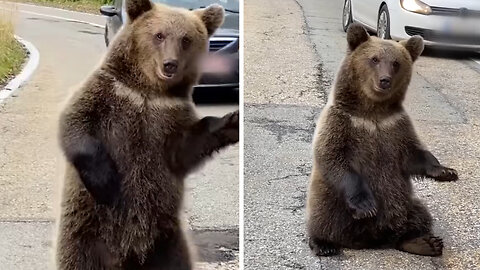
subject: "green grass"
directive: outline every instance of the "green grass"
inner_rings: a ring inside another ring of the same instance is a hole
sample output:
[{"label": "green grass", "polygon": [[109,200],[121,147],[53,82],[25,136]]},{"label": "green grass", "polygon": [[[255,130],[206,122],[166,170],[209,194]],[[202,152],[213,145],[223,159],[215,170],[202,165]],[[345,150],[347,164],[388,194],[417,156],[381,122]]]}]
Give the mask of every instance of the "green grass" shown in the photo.
[{"label": "green grass", "polygon": [[77,11],[85,12],[100,15],[99,8],[103,5],[113,3],[113,0],[9,0],[13,2],[29,3],[31,4],[47,6],[60,8]]},{"label": "green grass", "polygon": [[12,16],[8,16],[8,14],[4,14],[0,11],[0,85],[4,85],[10,78],[10,77],[19,72],[24,61],[25,57],[25,52],[21,45],[14,37],[14,28],[12,20]]}]

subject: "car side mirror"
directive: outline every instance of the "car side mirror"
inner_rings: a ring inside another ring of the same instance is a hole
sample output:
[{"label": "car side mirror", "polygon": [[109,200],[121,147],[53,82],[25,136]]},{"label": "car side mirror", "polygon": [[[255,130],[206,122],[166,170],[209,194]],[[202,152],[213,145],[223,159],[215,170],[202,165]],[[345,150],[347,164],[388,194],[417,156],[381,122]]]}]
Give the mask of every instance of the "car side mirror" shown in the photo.
[{"label": "car side mirror", "polygon": [[113,6],[101,6],[100,11],[101,14],[105,16],[112,17],[116,15],[118,15],[117,9]]}]

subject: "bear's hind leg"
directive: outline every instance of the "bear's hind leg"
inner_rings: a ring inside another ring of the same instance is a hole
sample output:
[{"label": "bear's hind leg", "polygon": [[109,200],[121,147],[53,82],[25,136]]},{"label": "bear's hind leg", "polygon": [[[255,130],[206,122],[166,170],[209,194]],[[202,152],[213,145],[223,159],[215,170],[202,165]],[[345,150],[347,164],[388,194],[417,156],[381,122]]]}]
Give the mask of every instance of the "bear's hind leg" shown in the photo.
[{"label": "bear's hind leg", "polygon": [[144,264],[143,265],[131,264],[125,269],[138,270],[193,270],[193,265],[190,253],[190,247],[186,235],[179,233],[180,234],[170,236],[168,240],[156,241],[154,250],[149,254]]},{"label": "bear's hind leg", "polygon": [[340,252],[340,248],[334,244],[328,241],[322,240],[315,237],[310,237],[309,240],[309,246],[313,253],[317,256],[331,256],[338,255]]},{"label": "bear's hind leg", "polygon": [[91,239],[84,240],[68,239],[68,244],[64,239],[57,251],[57,269],[62,270],[91,269],[100,270],[111,270],[120,269],[120,259],[110,252],[104,242],[98,239],[90,238]]},{"label": "bear's hind leg", "polygon": [[443,246],[443,242],[441,238],[434,236],[430,234],[428,234],[412,239],[406,240],[400,243],[397,248],[399,250],[414,254],[426,256],[438,256],[442,255]]},{"label": "bear's hind leg", "polygon": [[432,218],[428,211],[419,200],[414,200],[411,205],[408,217],[408,221],[405,227],[406,229],[397,243],[396,248],[399,250],[419,255],[428,256],[438,256],[442,254],[443,246],[443,242],[441,238],[432,235]]}]

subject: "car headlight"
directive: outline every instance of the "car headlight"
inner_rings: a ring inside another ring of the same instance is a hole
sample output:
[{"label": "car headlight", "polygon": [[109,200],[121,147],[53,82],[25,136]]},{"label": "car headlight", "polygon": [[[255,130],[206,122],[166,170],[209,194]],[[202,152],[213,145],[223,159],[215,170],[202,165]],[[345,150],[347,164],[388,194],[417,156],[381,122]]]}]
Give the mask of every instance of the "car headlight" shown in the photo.
[{"label": "car headlight", "polygon": [[401,5],[405,10],[416,13],[427,15],[431,13],[432,11],[429,5],[426,4],[419,0],[400,0]]}]

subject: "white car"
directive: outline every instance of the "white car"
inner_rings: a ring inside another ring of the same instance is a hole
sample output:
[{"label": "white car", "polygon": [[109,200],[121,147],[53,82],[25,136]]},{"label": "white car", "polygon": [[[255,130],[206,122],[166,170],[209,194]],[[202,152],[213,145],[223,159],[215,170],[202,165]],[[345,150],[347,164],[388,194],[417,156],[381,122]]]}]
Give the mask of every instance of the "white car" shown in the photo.
[{"label": "white car", "polygon": [[443,47],[448,48],[472,50],[480,50],[480,0],[367,0],[344,0],[342,21],[344,30],[354,21],[360,23],[381,38],[399,40],[407,39],[411,36],[415,35],[419,35],[423,37],[426,45]]}]

